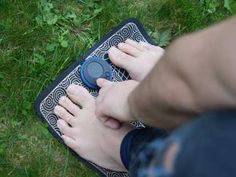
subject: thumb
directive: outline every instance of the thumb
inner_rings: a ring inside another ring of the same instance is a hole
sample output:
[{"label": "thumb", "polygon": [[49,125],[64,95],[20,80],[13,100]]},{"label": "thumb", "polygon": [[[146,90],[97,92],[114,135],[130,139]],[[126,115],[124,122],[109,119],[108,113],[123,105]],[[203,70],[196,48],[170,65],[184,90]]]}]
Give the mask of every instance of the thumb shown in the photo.
[{"label": "thumb", "polygon": [[100,78],[96,80],[97,85],[101,88],[112,84],[112,82],[103,78]]},{"label": "thumb", "polygon": [[121,122],[113,118],[109,117],[100,117],[99,119],[102,121],[105,126],[110,128],[113,129],[119,129],[121,126]]},{"label": "thumb", "polygon": [[121,127],[121,123],[117,120],[112,118],[108,118],[104,123],[104,125],[112,129],[119,129]]}]

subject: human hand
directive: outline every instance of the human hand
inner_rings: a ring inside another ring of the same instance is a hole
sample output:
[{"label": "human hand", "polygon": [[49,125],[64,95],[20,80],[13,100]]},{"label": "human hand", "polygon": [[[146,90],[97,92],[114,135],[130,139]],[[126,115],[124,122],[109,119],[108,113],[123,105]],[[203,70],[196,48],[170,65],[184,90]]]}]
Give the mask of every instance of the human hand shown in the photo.
[{"label": "human hand", "polygon": [[97,79],[97,84],[100,88],[99,94],[96,100],[96,110],[95,112],[97,117],[104,122],[105,125],[111,128],[116,129],[120,127],[120,121],[123,122],[131,121],[135,120],[130,111],[129,105],[128,102],[128,98],[131,92],[135,89],[138,84],[138,82],[131,80],[120,82],[112,82],[105,79]]}]

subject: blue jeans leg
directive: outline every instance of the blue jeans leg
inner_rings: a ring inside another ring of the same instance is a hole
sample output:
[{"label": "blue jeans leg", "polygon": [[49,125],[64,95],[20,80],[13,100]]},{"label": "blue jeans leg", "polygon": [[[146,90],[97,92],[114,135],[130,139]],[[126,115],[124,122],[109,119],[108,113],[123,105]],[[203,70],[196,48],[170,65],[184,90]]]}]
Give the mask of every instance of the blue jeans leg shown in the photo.
[{"label": "blue jeans leg", "polygon": [[[232,111],[222,112],[207,113],[197,117],[191,122],[175,130],[168,136],[160,130],[151,130],[152,134],[148,131],[138,134],[137,131],[133,137],[125,144],[129,144],[129,150],[126,154],[121,152],[121,156],[129,156],[129,161],[126,162],[126,166],[129,170],[131,176],[140,177],[148,176],[159,177],[232,177],[236,176],[236,112]],[[122,141],[123,147],[120,148],[126,148],[123,143],[125,139]],[[130,135],[128,134],[126,138],[127,140]]]}]

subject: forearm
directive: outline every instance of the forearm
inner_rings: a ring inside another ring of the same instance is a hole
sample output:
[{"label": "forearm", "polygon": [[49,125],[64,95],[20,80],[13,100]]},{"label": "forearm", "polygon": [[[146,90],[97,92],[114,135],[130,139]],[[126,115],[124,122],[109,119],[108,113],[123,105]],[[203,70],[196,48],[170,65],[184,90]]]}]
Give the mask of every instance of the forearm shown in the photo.
[{"label": "forearm", "polygon": [[175,127],[190,119],[194,115],[198,114],[202,112],[220,109],[236,108],[236,77],[234,77],[236,74],[236,38],[235,34],[236,28],[236,17],[223,23],[214,26],[208,29],[180,38],[169,47],[162,58],[149,74],[131,94],[129,98],[129,103],[133,116],[150,125],[168,128]]}]

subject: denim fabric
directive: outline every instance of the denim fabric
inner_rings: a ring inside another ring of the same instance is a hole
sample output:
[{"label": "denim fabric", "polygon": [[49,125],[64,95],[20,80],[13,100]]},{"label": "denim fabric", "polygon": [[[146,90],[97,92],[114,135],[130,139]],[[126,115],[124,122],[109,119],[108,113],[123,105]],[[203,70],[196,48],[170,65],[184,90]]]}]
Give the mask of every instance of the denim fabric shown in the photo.
[{"label": "denim fabric", "polygon": [[136,129],[128,133],[124,138],[121,144],[120,155],[121,153],[121,159],[126,169],[129,169],[130,161],[132,157],[132,155],[135,155],[148,145],[150,142],[157,138],[160,139],[167,137],[168,133],[166,130],[156,129],[150,128],[146,128],[144,129]]},{"label": "denim fabric", "polygon": [[[121,148],[127,148],[128,143],[130,149],[120,156],[128,156],[125,163],[132,177],[236,177],[236,112],[232,111],[222,112],[207,113],[195,118],[193,121],[175,130],[169,136],[161,130],[157,130],[151,129],[138,133],[139,131],[134,132],[137,135],[130,139],[126,137],[126,140],[130,140]],[[171,170],[166,167],[164,163],[165,156],[172,145],[176,145],[179,147],[173,159],[173,164]]]}]

